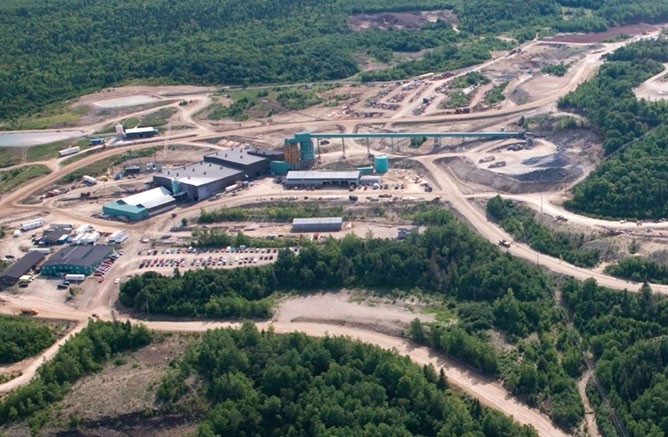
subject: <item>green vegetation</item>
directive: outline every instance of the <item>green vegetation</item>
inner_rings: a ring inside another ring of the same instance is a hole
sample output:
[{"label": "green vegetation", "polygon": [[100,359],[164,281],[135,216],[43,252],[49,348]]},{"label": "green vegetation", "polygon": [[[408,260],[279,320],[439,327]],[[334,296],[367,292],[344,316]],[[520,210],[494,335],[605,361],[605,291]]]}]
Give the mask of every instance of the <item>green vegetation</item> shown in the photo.
[{"label": "green vegetation", "polygon": [[61,161],[61,166],[66,166],[72,163],[76,162],[85,158],[101,152],[103,150],[101,149],[95,149],[93,150],[87,150],[71,156],[66,158]]},{"label": "green vegetation", "polygon": [[[643,286],[640,294],[614,292],[598,286],[592,278],[582,283],[568,281],[563,288],[564,299],[572,309],[574,326],[581,334],[585,343],[590,349],[596,361],[595,373],[611,404],[631,437],[665,436],[665,419],[668,415],[668,407],[665,401],[668,377],[668,300],[653,294],[648,286]],[[610,420],[609,411],[599,393],[591,386],[588,392],[595,408],[598,427],[604,436],[618,436]]]},{"label": "green vegetation", "polygon": [[0,168],[4,168],[14,166],[19,164],[24,161],[23,155],[26,154],[22,148],[12,147],[0,147]]},{"label": "green vegetation", "polygon": [[[0,5],[4,31],[0,39],[3,50],[0,54],[0,119],[8,121],[7,126],[17,126],[16,120],[34,121],[34,126],[57,123],[69,124],[77,118],[77,108],[69,116],[57,103],[96,89],[128,83],[174,83],[248,85],[255,84],[326,81],[349,77],[359,72],[354,54],[364,51],[384,62],[391,61],[395,52],[427,52],[422,59],[401,63],[384,71],[362,75],[363,80],[404,78],[411,75],[472,65],[489,58],[489,50],[506,49],[512,45],[493,37],[507,31],[520,40],[533,38],[538,32],[602,30],[610,24],[665,21],[668,16],[665,4],[652,0],[641,0],[631,3],[615,0],[537,0],[530,2],[515,0],[418,0],[369,0],[362,4],[354,0],[337,0],[325,4],[320,0],[284,1],[279,4],[260,0],[194,0],[186,4],[164,0],[112,1],[93,0],[84,3],[74,0],[63,0],[56,5],[35,0],[7,0]],[[352,31],[346,17],[351,14],[450,8],[458,15],[460,33],[455,32],[447,22],[428,23],[417,29]],[[51,119],[36,116],[49,106],[54,107]],[[570,7],[568,16],[563,15],[560,6]]]},{"label": "green vegetation", "polygon": [[78,169],[63,176],[56,184],[67,184],[79,180],[85,175],[96,177],[105,174],[111,166],[118,165],[130,160],[143,157],[148,157],[154,155],[157,151],[159,147],[149,147],[140,149],[127,151],[123,153],[105,158]]},{"label": "green vegetation", "polygon": [[67,140],[41,145],[32,146],[28,148],[26,157],[28,162],[40,161],[52,159],[58,157],[58,151],[71,147],[79,146],[82,151],[90,147],[90,141],[87,137],[73,141],[71,140]]},{"label": "green vegetation", "polygon": [[440,107],[448,109],[464,107],[468,106],[469,100],[469,96],[464,93],[465,92],[458,90],[453,91],[449,91],[446,95],[447,97],[447,101],[443,101]]},{"label": "green vegetation", "polygon": [[0,123],[0,129],[7,130],[35,130],[51,128],[71,127],[76,126],[81,117],[86,114],[88,110],[86,106],[80,106],[72,108],[67,108],[60,104],[56,104],[47,109],[41,108],[37,114],[30,116],[22,117],[10,121],[6,123]]},{"label": "green vegetation", "polygon": [[[131,326],[130,323],[90,321],[88,326],[65,343],[54,358],[40,367],[37,377],[28,384],[8,394],[0,404],[0,423],[7,423],[28,417],[38,412],[42,415],[46,415],[45,409],[63,397],[70,389],[73,383],[87,374],[96,372],[115,354],[148,345],[152,337],[144,326]],[[40,421],[36,420],[34,424],[39,427]]]},{"label": "green vegetation", "polygon": [[574,91],[560,99],[559,104],[560,109],[573,110],[587,116],[593,127],[602,133],[605,138],[604,148],[607,154],[614,152],[626,144],[638,139],[665,120],[668,110],[668,106],[664,103],[637,100],[633,92],[633,88],[652,76],[662,71],[664,62],[668,62],[668,39],[658,39],[638,42],[621,48],[608,56],[608,60],[593,79],[581,85]]},{"label": "green vegetation", "polygon": [[485,93],[484,102],[489,105],[495,104],[505,100],[505,96],[503,91],[504,91],[508,84],[508,82],[505,82],[495,86],[490,90]]},{"label": "green vegetation", "polygon": [[229,118],[240,121],[256,117],[268,117],[278,112],[289,110],[301,110],[322,103],[318,93],[326,90],[329,88],[322,86],[303,88],[276,88],[271,91],[267,88],[234,92],[229,95],[233,101],[228,107],[218,103],[212,104],[208,117],[211,120],[218,120],[224,118]]},{"label": "green vegetation", "polygon": [[668,284],[668,266],[649,259],[638,257],[627,257],[605,267],[605,273],[609,274],[613,276],[638,282],[647,282],[663,284]]},{"label": "green vegetation", "polygon": [[0,171],[0,193],[5,193],[10,191],[35,178],[51,173],[50,169],[44,165],[40,164],[32,164],[13,168],[9,170]]},{"label": "green vegetation", "polygon": [[546,74],[550,74],[556,76],[563,77],[566,73],[570,65],[562,63],[557,64],[552,64],[546,65],[541,68],[541,72]]},{"label": "green vegetation", "polygon": [[0,316],[0,364],[10,364],[20,361],[25,358],[36,354],[48,347],[56,340],[53,331],[46,323],[32,319],[20,317],[6,316]]},{"label": "green vegetation", "polygon": [[503,199],[498,195],[488,201],[486,210],[489,215],[500,224],[502,228],[511,234],[517,240],[526,243],[533,249],[545,254],[565,260],[570,263],[583,267],[592,267],[598,264],[600,254],[598,250],[583,248],[583,244],[587,242],[586,236],[582,233],[576,234],[556,231],[541,223],[536,218],[536,214],[532,209],[519,205],[508,199]]},{"label": "green vegetation", "polygon": [[[329,239],[319,246],[302,240],[298,255],[290,250],[280,250],[275,264],[249,268],[190,271],[170,278],[147,272],[121,285],[120,302],[141,312],[192,317],[240,316],[267,317],[271,314],[271,298],[278,292],[350,288],[370,289],[385,296],[424,295],[452,309],[459,320],[440,322],[427,328],[427,343],[456,357],[490,376],[502,378],[510,389],[547,413],[566,430],[576,427],[583,416],[583,408],[574,383],[568,376],[574,352],[567,342],[558,342],[567,328],[557,316],[550,280],[536,268],[502,253],[496,246],[480,238],[444,209],[430,205],[421,205],[413,210],[414,223],[429,226],[425,232],[402,241],[361,239],[351,234],[340,240]],[[499,330],[509,343],[510,352],[501,353],[491,342],[490,330]],[[520,377],[526,369],[534,369],[538,379],[530,384]],[[545,355],[556,359],[548,366],[541,360]]]},{"label": "green vegetation", "polygon": [[444,373],[438,375],[432,366],[420,367],[395,353],[340,337],[311,338],[300,333],[277,335],[272,332],[258,331],[251,323],[244,323],[240,330],[209,330],[197,345],[174,365],[174,370],[164,378],[157,392],[162,399],[172,401],[184,395],[189,389],[185,382],[193,373],[202,383],[204,396],[209,402],[209,410],[198,431],[199,436],[227,435],[231,436],[252,435],[272,436],[287,435],[340,435],[427,436],[482,435],[506,437],[525,437],[538,435],[531,427],[517,425],[499,413],[481,406],[478,401],[465,398],[448,387]]},{"label": "green vegetation", "polygon": [[486,84],[491,80],[481,73],[477,71],[466,74],[462,76],[459,76],[453,79],[448,83],[448,87],[452,89],[458,89],[467,88],[471,86],[476,86]]},{"label": "green vegetation", "polygon": [[201,210],[198,222],[202,224],[207,224],[224,221],[274,221],[287,222],[291,221],[295,218],[304,218],[342,216],[346,215],[342,206],[324,206],[319,203],[303,203],[299,204],[293,203],[278,202],[278,203],[266,206],[256,207],[233,207],[221,208],[211,211]]},{"label": "green vegetation", "polygon": [[668,62],[668,39],[662,38],[656,41],[644,41],[624,47],[611,54],[595,78],[579,87],[559,102],[560,108],[575,110],[587,116],[592,127],[603,134],[605,151],[609,154],[614,153],[583,181],[574,187],[572,199],[565,203],[567,208],[597,216],[630,219],[659,218],[668,216],[668,204],[666,196],[668,192],[666,168],[668,164],[668,156],[665,152],[668,142],[668,128],[664,124],[668,116],[668,103],[635,99],[633,88],[651,76],[663,70],[662,62]]}]

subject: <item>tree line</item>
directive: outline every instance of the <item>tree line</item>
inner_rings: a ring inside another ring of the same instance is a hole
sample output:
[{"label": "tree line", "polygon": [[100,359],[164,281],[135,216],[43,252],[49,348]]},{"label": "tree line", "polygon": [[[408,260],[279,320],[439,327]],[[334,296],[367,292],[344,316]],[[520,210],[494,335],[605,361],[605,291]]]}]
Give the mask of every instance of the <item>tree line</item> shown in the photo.
[{"label": "tree line", "polygon": [[[40,366],[36,377],[29,383],[9,393],[0,404],[0,424],[5,424],[40,413],[46,415],[50,405],[62,399],[76,381],[85,375],[99,371],[113,354],[137,349],[150,343],[152,334],[142,325],[132,325],[128,322],[106,322],[90,320],[86,328],[63,344],[54,358]],[[35,421],[37,427],[41,422]]]},{"label": "tree line", "polygon": [[537,220],[535,212],[530,208],[517,204],[511,200],[502,198],[498,195],[488,201],[486,208],[487,214],[497,221],[501,227],[519,241],[526,243],[534,250],[554,257],[563,259],[572,264],[583,267],[592,267],[598,264],[601,252],[597,249],[587,249],[582,246],[589,240],[583,233],[575,234],[567,232],[556,231]]},{"label": "tree line", "polygon": [[0,316],[0,364],[9,364],[17,362],[23,359],[35,355],[55,342],[55,336],[53,331],[46,323],[24,317],[4,316]]}]

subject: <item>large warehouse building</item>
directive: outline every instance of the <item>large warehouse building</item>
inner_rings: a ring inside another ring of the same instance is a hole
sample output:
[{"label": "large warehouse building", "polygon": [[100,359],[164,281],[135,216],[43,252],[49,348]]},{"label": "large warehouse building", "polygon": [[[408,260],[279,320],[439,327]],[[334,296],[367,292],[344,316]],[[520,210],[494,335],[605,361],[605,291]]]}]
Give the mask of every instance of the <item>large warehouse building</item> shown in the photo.
[{"label": "large warehouse building", "polygon": [[111,217],[115,217],[132,221],[137,221],[168,211],[176,206],[176,200],[166,188],[160,187],[149,190],[111,202],[103,204],[103,214]]},{"label": "large warehouse building", "polygon": [[42,275],[51,276],[59,276],[63,274],[79,274],[90,275],[113,251],[112,246],[98,245],[95,246],[80,246],[63,248],[58,252],[50,257],[42,266],[40,271]]},{"label": "large warehouse building", "polygon": [[163,171],[153,176],[153,183],[164,189],[168,189],[177,197],[185,201],[200,201],[208,198],[222,191],[227,187],[236,183],[237,181],[244,180],[244,175],[242,171],[210,162],[203,161],[198,163]]},{"label": "large warehouse building", "polygon": [[284,185],[288,187],[293,187],[316,186],[320,187],[327,186],[342,186],[359,185],[360,175],[360,171],[289,171],[283,181]]},{"label": "large warehouse building", "polygon": [[322,218],[297,218],[293,219],[292,228],[292,232],[336,232],[342,230],[343,219],[340,217],[324,217]]}]

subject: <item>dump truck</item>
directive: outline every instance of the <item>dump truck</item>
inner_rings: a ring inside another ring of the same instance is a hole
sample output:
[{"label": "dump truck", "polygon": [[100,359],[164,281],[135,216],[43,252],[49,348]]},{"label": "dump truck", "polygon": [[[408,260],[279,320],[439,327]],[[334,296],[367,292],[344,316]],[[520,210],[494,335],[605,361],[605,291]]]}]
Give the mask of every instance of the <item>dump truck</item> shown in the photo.
[{"label": "dump truck", "polygon": [[38,311],[34,309],[21,309],[20,312],[21,315],[32,316],[34,316],[38,314]]},{"label": "dump truck", "polygon": [[511,244],[508,240],[502,239],[503,240],[499,240],[499,245],[503,247],[508,248],[512,245]]}]

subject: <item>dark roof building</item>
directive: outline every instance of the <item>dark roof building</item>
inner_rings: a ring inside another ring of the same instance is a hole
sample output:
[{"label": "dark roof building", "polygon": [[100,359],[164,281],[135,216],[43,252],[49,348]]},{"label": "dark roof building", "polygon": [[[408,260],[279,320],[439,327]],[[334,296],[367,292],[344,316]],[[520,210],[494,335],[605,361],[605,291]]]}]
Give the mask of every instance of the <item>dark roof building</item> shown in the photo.
[{"label": "dark roof building", "polygon": [[216,164],[233,168],[239,170],[249,178],[255,178],[269,173],[269,164],[271,160],[276,160],[276,156],[281,156],[258,150],[239,148],[234,148],[226,151],[221,151],[208,155],[204,155],[204,161],[208,163]]},{"label": "dark roof building", "polygon": [[49,258],[41,267],[41,273],[47,276],[58,276],[65,273],[89,275],[113,252],[112,246],[98,245],[92,246],[76,246],[64,248]]},{"label": "dark roof building", "polygon": [[173,195],[188,201],[200,201],[209,198],[222,191],[228,186],[235,184],[238,181],[244,179],[244,173],[237,169],[223,166],[214,162],[201,161],[201,162],[181,167],[168,170],[164,169],[159,173],[153,176],[153,180],[154,184],[172,191]]},{"label": "dark roof building", "polygon": [[29,252],[10,266],[0,274],[0,283],[7,285],[11,285],[17,283],[20,277],[24,275],[37,266],[40,261],[46,256],[44,253],[36,252]]},{"label": "dark roof building", "polygon": [[66,240],[70,233],[70,232],[64,230],[60,228],[51,228],[44,232],[42,239],[40,241],[40,245],[54,245],[63,243],[63,237],[65,237],[64,240]]}]

